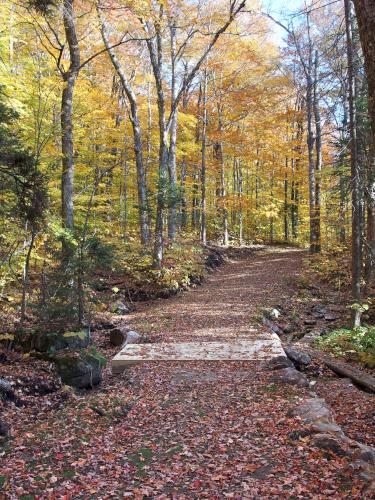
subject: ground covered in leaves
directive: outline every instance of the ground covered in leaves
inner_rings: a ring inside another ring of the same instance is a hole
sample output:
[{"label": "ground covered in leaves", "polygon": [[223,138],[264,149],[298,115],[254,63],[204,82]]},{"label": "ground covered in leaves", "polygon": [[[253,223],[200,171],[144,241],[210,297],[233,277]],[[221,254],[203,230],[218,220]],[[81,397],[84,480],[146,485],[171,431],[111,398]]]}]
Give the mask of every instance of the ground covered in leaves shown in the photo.
[{"label": "ground covered in leaves", "polygon": [[[3,403],[2,416],[11,426],[11,435],[0,447],[0,484],[3,498],[161,498],[363,498],[364,485],[350,465],[348,459],[314,447],[298,419],[290,416],[290,410],[310,393],[308,389],[276,384],[269,380],[271,373],[261,369],[258,363],[242,362],[151,363],[133,367],[120,376],[111,375],[109,366],[105,370],[103,383],[99,388],[78,394],[59,385],[47,362],[25,359],[15,353],[8,353],[1,367],[0,375],[19,384],[19,400]],[[260,309],[286,299],[293,291],[293,283],[301,268],[303,252],[287,249],[272,249],[248,255],[239,260],[230,261],[209,277],[203,285],[171,299],[143,303],[125,320],[152,341],[229,340],[238,337],[256,336],[263,327],[258,324]],[[99,351],[111,358],[116,350],[110,347],[106,330],[94,332]]]}]

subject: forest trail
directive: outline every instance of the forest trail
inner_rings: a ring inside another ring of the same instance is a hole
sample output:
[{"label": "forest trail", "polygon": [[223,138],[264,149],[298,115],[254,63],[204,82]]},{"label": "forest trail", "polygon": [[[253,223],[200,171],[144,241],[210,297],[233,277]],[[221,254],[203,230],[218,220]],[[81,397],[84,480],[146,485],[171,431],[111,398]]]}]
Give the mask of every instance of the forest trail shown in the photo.
[{"label": "forest trail", "polygon": [[137,313],[131,316],[129,321],[136,330],[148,334],[162,334],[162,342],[219,341],[226,341],[238,338],[253,338],[268,330],[259,325],[259,314],[263,308],[273,306],[292,292],[293,279],[300,273],[302,260],[306,253],[298,249],[279,247],[269,247],[262,250],[257,250],[241,260],[230,260],[208,277],[202,285],[170,299],[147,302],[137,305]]},{"label": "forest trail", "polygon": [[[337,473],[338,462],[326,458],[322,461],[323,451],[311,446],[308,439],[301,440],[297,437],[302,425],[298,420],[289,417],[290,412],[301,400],[310,396],[309,389],[271,382],[272,373],[264,371],[260,362],[147,362],[128,370],[130,384],[137,397],[127,416],[127,425],[119,424],[116,445],[131,447],[136,460],[129,472],[128,494],[144,495],[157,498],[283,498],[302,495],[306,498],[325,498],[335,492],[342,497],[354,498],[356,489],[348,471],[341,476]],[[271,247],[254,253],[240,260],[230,260],[208,277],[203,285],[167,300],[163,299],[137,305],[137,312],[130,317],[130,323],[136,330],[155,338],[156,342],[226,341],[261,338],[269,333],[259,322],[261,309],[276,305],[292,293],[296,278],[300,273],[305,252],[292,248]],[[339,458],[340,466],[345,470],[345,459]]]},{"label": "forest trail", "polygon": [[[265,498],[363,498],[360,492],[363,485],[345,457],[331,454],[314,446],[304,425],[290,413],[302,400],[311,397],[310,389],[276,382],[272,379],[275,372],[263,370],[259,362],[209,362],[196,361],[192,362],[150,362],[132,367],[119,376],[110,374],[110,367],[106,368],[102,385],[86,396],[66,401],[54,411],[27,416],[15,437],[2,474],[10,479],[7,498],[19,498],[27,492],[34,492],[37,498],[155,498],[159,499],[226,498],[242,499]],[[202,286],[168,300],[160,300],[142,304],[130,318],[131,326],[154,337],[154,341],[229,340],[240,336],[244,338],[262,335],[263,327],[259,327],[257,316],[262,307],[274,305],[292,292],[292,278],[299,274],[304,253],[293,249],[270,248],[255,253],[239,261],[229,261],[209,277]]]},{"label": "forest trail", "polygon": [[[261,309],[267,306],[274,305],[288,293],[288,285],[299,272],[302,252],[296,249],[274,248],[250,251],[245,259],[237,260],[230,260],[209,277],[202,286],[191,290],[173,299],[154,302],[138,307],[138,313],[129,321],[149,336],[148,326],[153,330],[156,324],[156,333],[162,336],[162,342],[145,346],[139,345],[130,345],[116,355],[112,363],[113,369],[118,372],[133,360],[186,359],[184,360],[217,359],[227,360],[246,359],[266,359],[283,354],[279,339],[260,323]],[[171,347],[176,341],[180,345],[175,348]]]}]

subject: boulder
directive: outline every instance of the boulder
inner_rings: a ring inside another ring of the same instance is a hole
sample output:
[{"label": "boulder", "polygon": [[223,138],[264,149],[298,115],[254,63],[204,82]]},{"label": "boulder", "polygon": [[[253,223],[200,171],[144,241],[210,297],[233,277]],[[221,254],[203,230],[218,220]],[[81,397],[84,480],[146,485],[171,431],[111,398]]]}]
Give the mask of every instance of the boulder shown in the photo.
[{"label": "boulder", "polygon": [[303,366],[308,366],[311,362],[312,361],[310,356],[309,355],[295,349],[291,347],[284,348],[287,357],[297,366],[295,367],[299,368]]},{"label": "boulder", "polygon": [[284,368],[277,371],[275,373],[270,380],[274,382],[287,384],[294,385],[302,387],[309,387],[309,382],[305,375],[301,373],[294,368],[288,367],[290,368]]},{"label": "boulder", "polygon": [[9,427],[5,422],[0,419],[0,436],[2,437],[6,437],[10,435],[10,431]]},{"label": "boulder", "polygon": [[93,330],[109,330],[115,328],[115,326],[113,323],[104,321],[105,322],[99,322],[92,325],[91,328]]},{"label": "boulder", "polygon": [[300,405],[292,410],[291,415],[292,416],[301,418],[302,422],[308,424],[316,424],[321,423],[330,424],[334,423],[333,416],[324,399],[318,398],[309,398]]},{"label": "boulder", "polygon": [[311,426],[311,430],[316,433],[321,434],[328,434],[337,438],[338,438],[345,441],[346,437],[341,427],[339,426],[335,423],[329,423],[317,421],[317,422],[312,424]]},{"label": "boulder", "polygon": [[85,351],[84,352],[67,354],[59,357],[55,356],[53,359],[56,365],[57,371],[63,383],[70,386],[78,388],[91,388],[101,382],[102,378],[102,367],[105,363],[105,358],[96,353],[92,353]]},{"label": "boulder", "polygon": [[312,437],[312,444],[317,447],[326,450],[331,451],[339,456],[344,456],[348,454],[343,447],[343,442],[329,434],[317,434]]},{"label": "boulder", "polygon": [[309,319],[309,318],[304,320],[304,324],[308,326],[312,326],[316,325],[317,322],[316,319]]},{"label": "boulder", "polygon": [[127,334],[127,330],[123,327],[118,327],[120,328],[115,328],[110,331],[110,343],[115,346],[121,346],[125,343]]},{"label": "boulder", "polygon": [[13,388],[12,383],[5,379],[1,378],[0,379],[0,393],[2,393],[7,396],[9,396],[13,394]]},{"label": "boulder", "polygon": [[339,316],[336,315],[331,313],[326,313],[324,317],[325,321],[331,322],[335,321],[339,319]]},{"label": "boulder", "polygon": [[281,313],[278,309],[274,308],[267,308],[269,309],[264,309],[263,314],[265,318],[272,320],[279,319]]},{"label": "boulder", "polygon": [[315,317],[319,319],[323,318],[327,311],[325,306],[321,305],[316,305],[312,307],[312,313]]},{"label": "boulder", "polygon": [[35,338],[35,349],[41,352],[56,351],[64,349],[86,349],[90,343],[90,328],[83,328],[77,331],[70,331],[62,333],[58,333],[54,332],[50,333],[39,333]]},{"label": "boulder", "polygon": [[358,442],[358,446],[356,450],[354,451],[353,456],[354,459],[365,463],[374,468],[375,468],[375,449],[366,445],[360,444]]},{"label": "boulder", "polygon": [[283,324],[282,329],[285,334],[289,334],[294,332],[296,329],[295,325],[291,323],[288,323],[284,325]]},{"label": "boulder", "polygon": [[277,356],[266,362],[263,366],[264,371],[265,370],[278,370],[286,368],[293,368],[294,366],[292,362],[285,356]]},{"label": "boulder", "polygon": [[281,334],[282,336],[283,332],[281,328],[274,322],[269,319],[265,316],[263,316],[262,319],[262,323],[273,332],[280,336]]},{"label": "boulder", "polygon": [[131,313],[134,309],[123,300],[119,299],[110,305],[109,310],[114,314],[121,315],[125,315]]},{"label": "boulder", "polygon": [[111,330],[110,335],[110,341],[112,345],[117,346],[122,346],[128,344],[133,344],[140,343],[141,339],[141,335],[135,331],[126,329],[125,327],[119,327]]},{"label": "boulder", "polygon": [[136,344],[141,343],[141,336],[138,332],[131,330],[129,331],[128,331],[126,339],[126,344]]}]

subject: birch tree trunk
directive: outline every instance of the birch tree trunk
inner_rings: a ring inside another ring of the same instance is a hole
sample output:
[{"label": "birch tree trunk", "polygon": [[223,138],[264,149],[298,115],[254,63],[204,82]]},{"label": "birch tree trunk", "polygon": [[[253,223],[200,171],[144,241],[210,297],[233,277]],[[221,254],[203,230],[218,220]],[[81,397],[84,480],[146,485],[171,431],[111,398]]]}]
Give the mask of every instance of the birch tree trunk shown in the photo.
[{"label": "birch tree trunk", "polygon": [[[168,138],[168,133],[166,123],[166,107],[165,96],[163,86],[163,61],[162,38],[160,30],[160,24],[155,24],[155,37],[146,40],[154,76],[157,94],[159,133],[159,175],[158,184],[157,207],[155,230],[154,253],[154,266],[158,268],[162,267],[162,263],[164,248],[164,234],[163,236],[164,224],[163,216],[167,201],[167,173],[169,165]],[[162,6],[160,14],[162,16]]]},{"label": "birch tree trunk", "polygon": [[[359,171],[357,157],[356,117],[355,96],[355,76],[353,64],[353,49],[352,26],[351,20],[352,16],[350,0],[345,0],[345,23],[347,51],[348,73],[349,119],[350,141],[351,177],[352,203],[352,295],[355,302],[360,303],[361,299],[361,269],[362,265],[361,258],[361,218],[360,195],[360,186]],[[354,318],[354,327],[360,326],[360,315],[359,311],[355,311]]]},{"label": "birch tree trunk", "polygon": [[309,27],[309,20],[308,23],[308,58],[306,70],[306,101],[307,123],[307,134],[308,156],[309,182],[309,205],[310,227],[310,253],[317,253],[317,242],[316,213],[316,189],[315,166],[314,149],[315,141],[313,129],[313,111],[314,107],[313,96],[314,87],[313,78],[313,50]]},{"label": "birch tree trunk", "polygon": [[315,235],[316,239],[315,244],[315,252],[320,252],[321,248],[321,182],[322,160],[322,132],[318,86],[318,77],[319,57],[317,49],[315,52],[314,65],[313,103],[315,126],[315,150],[316,154],[315,175]]},{"label": "birch tree trunk", "polygon": [[[62,74],[64,83],[61,100],[61,140],[62,162],[61,192],[62,200],[62,222],[64,227],[69,231],[73,231],[74,227],[74,207],[73,203],[74,181],[74,159],[73,136],[73,97],[75,84],[79,73],[80,65],[80,53],[75,26],[74,15],[74,0],[64,0],[63,5],[63,20],[65,35],[69,50],[70,63],[67,71]],[[71,257],[72,251],[70,244],[65,239],[63,242],[63,259],[69,259]]]},{"label": "birch tree trunk", "polygon": [[137,176],[138,200],[138,204],[140,231],[141,240],[142,244],[147,244],[149,240],[148,213],[147,191],[142,146],[142,137],[141,128],[138,111],[137,98],[130,84],[113,48],[110,47],[108,28],[98,7],[98,14],[101,21],[101,31],[102,37],[112,63],[120,79],[121,83],[130,105],[130,117],[133,133],[134,150]]},{"label": "birch tree trunk", "polygon": [[205,246],[207,242],[206,217],[206,141],[207,119],[207,71],[205,70],[203,75],[202,106],[202,131],[201,154],[201,241]]},{"label": "birch tree trunk", "polygon": [[[168,162],[169,170],[170,204],[168,226],[168,235],[171,240],[175,239],[176,235],[177,194],[177,181],[176,158],[177,133],[178,119],[178,113],[176,108],[172,115],[170,129],[169,164]],[[176,27],[173,22],[170,26],[171,58],[171,110],[177,97],[176,74]]]}]

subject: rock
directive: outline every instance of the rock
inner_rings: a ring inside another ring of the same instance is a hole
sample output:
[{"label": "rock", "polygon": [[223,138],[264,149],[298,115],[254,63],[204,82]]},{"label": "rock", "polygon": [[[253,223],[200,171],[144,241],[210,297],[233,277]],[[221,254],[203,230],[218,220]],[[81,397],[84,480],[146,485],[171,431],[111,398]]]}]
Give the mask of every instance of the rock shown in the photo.
[{"label": "rock", "polygon": [[272,376],[270,380],[274,382],[283,383],[294,385],[302,387],[309,387],[309,382],[305,375],[301,373],[294,368],[288,368],[280,369]]},{"label": "rock", "polygon": [[278,370],[286,368],[293,368],[294,366],[292,362],[285,356],[277,356],[266,362],[263,366],[264,371],[265,370]]},{"label": "rock", "polygon": [[210,252],[207,256],[205,260],[205,267],[206,271],[212,271],[224,263],[224,258],[222,254],[219,250],[211,248],[210,247]]},{"label": "rock", "polygon": [[0,419],[0,436],[2,437],[6,437],[10,435],[10,431],[9,427],[5,422]]},{"label": "rock", "polygon": [[330,451],[334,453],[339,456],[344,456],[348,454],[344,449],[341,441],[335,438],[329,434],[317,434],[312,437],[312,444],[317,447],[323,449]]},{"label": "rock", "polygon": [[262,319],[263,324],[267,327],[272,331],[278,335],[282,335],[283,333],[283,332],[279,326],[275,323],[266,317],[264,315]]},{"label": "rock", "polygon": [[311,426],[311,430],[316,433],[321,434],[328,434],[337,438],[344,440],[346,437],[341,427],[339,426],[335,423],[330,423],[322,422],[318,421],[318,422],[312,424]]},{"label": "rock", "polygon": [[123,327],[119,327],[111,330],[110,335],[110,341],[112,345],[117,346],[122,346],[128,344],[135,344],[140,343],[141,339],[141,335],[135,331],[131,330],[127,330],[127,328]]},{"label": "rock", "polygon": [[54,361],[56,365],[57,371],[64,384],[78,388],[91,388],[101,382],[102,378],[101,368],[105,363],[105,358],[96,353],[90,353],[85,351],[80,353],[75,353],[59,357],[54,357]]},{"label": "rock", "polygon": [[109,330],[115,328],[115,326],[113,323],[109,322],[101,322],[97,323],[96,322],[93,326],[92,324],[92,330]]},{"label": "rock", "polygon": [[6,380],[7,379],[0,378],[0,393],[7,395],[13,394],[13,390],[12,383]]},{"label": "rock", "polygon": [[316,317],[320,319],[323,318],[327,311],[326,309],[327,308],[322,305],[316,305],[312,307],[312,314]]},{"label": "rock", "polygon": [[292,410],[291,415],[295,417],[300,417],[303,423],[310,424],[316,424],[321,423],[330,424],[334,423],[333,416],[324,399],[318,398],[309,398],[302,404]]},{"label": "rock", "polygon": [[285,324],[282,328],[284,332],[284,333],[288,334],[294,332],[296,328],[294,327],[296,326],[291,323]]},{"label": "rock", "polygon": [[375,468],[375,449],[371,447],[361,444],[358,443],[358,447],[354,452],[352,456],[355,460],[358,460],[367,464],[370,466]]},{"label": "rock", "polygon": [[263,313],[266,318],[272,320],[276,319],[276,320],[280,317],[281,313],[278,309],[274,308],[264,309]]},{"label": "rock", "polygon": [[18,407],[23,405],[22,401],[17,395],[14,388],[13,383],[10,382],[5,379],[1,378],[0,379],[0,402],[1,400],[8,401],[12,401]]},{"label": "rock", "polygon": [[312,326],[316,325],[317,322],[316,319],[305,319],[304,322],[304,324],[308,326]]},{"label": "rock", "polygon": [[124,299],[119,299],[115,301],[115,302],[111,304],[109,308],[110,312],[111,312],[118,315],[125,315],[130,313],[134,311],[134,306],[127,304]]},{"label": "rock", "polygon": [[277,319],[279,318],[281,313],[280,312],[278,309],[274,308],[270,311],[270,315],[271,319]]},{"label": "rock", "polygon": [[340,318],[336,315],[332,314],[328,313],[329,314],[325,314],[324,317],[325,321],[329,321],[329,322],[338,320]]},{"label": "rock", "polygon": [[310,345],[314,342],[316,338],[321,336],[321,332],[317,330],[312,330],[310,331],[300,339],[299,338],[299,343]]},{"label": "rock", "polygon": [[127,334],[127,330],[123,327],[118,327],[120,328],[115,328],[110,331],[110,343],[115,346],[121,346],[125,343]]},{"label": "rock", "polygon": [[287,356],[296,366],[298,368],[302,367],[303,366],[308,366],[311,362],[312,361],[310,356],[309,355],[295,349],[291,347],[285,347],[284,349]]},{"label": "rock", "polygon": [[36,336],[35,343],[35,349],[41,352],[56,351],[64,349],[83,349],[89,346],[90,340],[90,332],[89,328],[83,328],[80,330],[61,333],[41,333]]},{"label": "rock", "polygon": [[129,331],[128,331],[126,339],[126,344],[134,344],[141,343],[141,336],[138,332],[131,330]]}]

